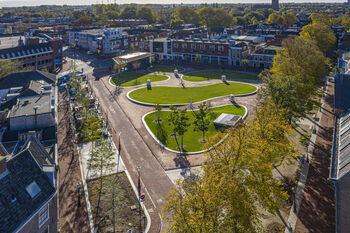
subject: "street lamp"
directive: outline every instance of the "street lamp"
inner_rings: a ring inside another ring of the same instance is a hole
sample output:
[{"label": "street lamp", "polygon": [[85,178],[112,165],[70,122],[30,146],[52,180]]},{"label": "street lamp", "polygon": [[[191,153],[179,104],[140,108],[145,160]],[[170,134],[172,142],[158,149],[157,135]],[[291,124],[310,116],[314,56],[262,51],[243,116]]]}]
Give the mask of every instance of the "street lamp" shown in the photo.
[{"label": "street lamp", "polygon": [[139,210],[139,224],[140,232],[142,233],[142,225],[141,210],[141,196],[140,198],[141,192],[140,176],[140,174],[141,166],[137,166],[138,178],[138,194]]},{"label": "street lamp", "polygon": [[78,182],[77,185],[78,199],[78,207],[82,206],[81,205],[80,196],[80,192],[81,182]]}]

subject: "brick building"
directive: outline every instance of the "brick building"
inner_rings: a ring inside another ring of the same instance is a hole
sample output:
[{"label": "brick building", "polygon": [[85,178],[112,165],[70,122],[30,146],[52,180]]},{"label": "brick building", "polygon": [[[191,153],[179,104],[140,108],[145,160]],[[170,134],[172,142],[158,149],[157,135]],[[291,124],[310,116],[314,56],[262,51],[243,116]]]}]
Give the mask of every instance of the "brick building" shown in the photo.
[{"label": "brick building", "polygon": [[22,39],[23,38],[19,38],[18,45],[14,47],[0,49],[0,58],[4,60],[13,60],[19,62],[23,68],[34,70],[39,70],[46,69],[51,72],[55,72],[62,69],[63,51],[62,39],[56,39],[50,40],[46,42],[41,42],[40,38],[26,38],[25,44]]}]

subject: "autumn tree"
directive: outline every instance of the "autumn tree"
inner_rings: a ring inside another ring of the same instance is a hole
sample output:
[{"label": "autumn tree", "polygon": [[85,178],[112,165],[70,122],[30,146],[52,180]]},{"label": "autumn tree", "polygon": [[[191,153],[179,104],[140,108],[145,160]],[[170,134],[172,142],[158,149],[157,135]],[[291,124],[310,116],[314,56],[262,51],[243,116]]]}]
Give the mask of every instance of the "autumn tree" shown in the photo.
[{"label": "autumn tree", "polygon": [[336,42],[336,38],[331,28],[325,24],[316,22],[318,23],[316,23],[310,24],[303,27],[301,33],[300,31],[300,36],[302,39],[314,41],[319,48],[323,53],[325,53],[330,50],[334,46]]},{"label": "autumn tree", "polygon": [[272,24],[282,24],[284,23],[284,19],[283,19],[282,15],[281,15],[277,13],[274,13],[270,14],[267,20],[267,23]]},{"label": "autumn tree", "polygon": [[[228,136],[225,141],[207,153],[207,162],[202,165],[203,172],[178,182],[166,199],[166,205],[163,212],[163,218],[169,223],[168,232],[231,232],[239,233],[252,232],[263,232],[264,230],[261,224],[262,212],[266,211],[274,214],[280,206],[281,201],[287,198],[287,194],[281,186],[281,182],[273,177],[272,171],[276,165],[282,161],[294,157],[293,145],[288,139],[291,128],[282,118],[283,113],[272,103],[268,101],[257,113],[257,119],[230,130]],[[214,144],[218,139],[214,137],[210,143]]]},{"label": "autumn tree", "polygon": [[283,40],[281,49],[277,51],[277,54],[274,58],[273,63],[273,67],[271,68],[271,72],[279,74],[283,76],[291,76],[296,75],[302,77],[302,81],[304,85],[309,85],[313,86],[315,82],[321,78],[323,78],[326,73],[326,66],[328,61],[321,52],[318,48],[312,41],[308,40],[304,40],[299,37],[286,38],[288,39]]}]

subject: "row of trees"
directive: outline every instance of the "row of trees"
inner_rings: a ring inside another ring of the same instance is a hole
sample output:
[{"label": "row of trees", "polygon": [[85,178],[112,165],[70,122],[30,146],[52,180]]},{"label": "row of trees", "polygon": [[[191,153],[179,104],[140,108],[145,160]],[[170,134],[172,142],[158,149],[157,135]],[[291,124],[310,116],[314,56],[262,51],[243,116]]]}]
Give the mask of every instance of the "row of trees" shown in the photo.
[{"label": "row of trees", "polygon": [[[207,162],[202,166],[203,172],[194,176],[189,177],[183,181],[179,181],[167,198],[167,202],[162,216],[169,223],[168,232],[233,232],[237,233],[244,232],[263,232],[261,221],[263,210],[274,214],[282,202],[288,198],[286,191],[282,188],[281,182],[273,177],[272,171],[275,166],[279,166],[284,161],[289,160],[296,155],[293,150],[294,144],[288,139],[292,129],[284,119],[284,112],[277,107],[273,102],[269,102],[257,109],[255,119],[228,131],[229,135],[224,142],[207,153]],[[214,144],[218,138],[213,137],[209,144]]]},{"label": "row of trees", "polygon": [[[181,110],[174,106],[169,106],[172,111],[168,119],[168,123],[172,128],[172,132],[176,142],[179,150],[184,150],[184,146],[183,141],[184,135],[188,130],[189,126],[191,126],[191,122],[189,122],[189,118],[187,108]],[[204,101],[202,104],[200,104],[197,111],[191,111],[195,118],[192,124],[194,125],[193,130],[197,132],[202,132],[202,140],[203,144],[206,141],[205,136],[206,132],[209,130],[211,109],[207,105]],[[156,121],[159,125],[162,121],[161,117],[161,113],[162,107],[158,104],[154,107],[156,112]],[[181,137],[181,142],[180,144],[177,137]]]},{"label": "row of trees", "polygon": [[332,31],[328,26],[321,23],[314,23],[304,27],[299,37],[292,37],[284,40],[282,44],[282,49],[280,49],[274,59],[273,66],[269,71],[263,72],[260,76],[266,85],[261,90],[259,94],[262,100],[266,100],[270,99],[279,107],[285,110],[285,118],[291,123],[296,122],[299,118],[304,117],[319,103],[315,98],[317,87],[322,81],[327,71],[327,66],[331,60],[323,55],[334,47],[336,40]]}]

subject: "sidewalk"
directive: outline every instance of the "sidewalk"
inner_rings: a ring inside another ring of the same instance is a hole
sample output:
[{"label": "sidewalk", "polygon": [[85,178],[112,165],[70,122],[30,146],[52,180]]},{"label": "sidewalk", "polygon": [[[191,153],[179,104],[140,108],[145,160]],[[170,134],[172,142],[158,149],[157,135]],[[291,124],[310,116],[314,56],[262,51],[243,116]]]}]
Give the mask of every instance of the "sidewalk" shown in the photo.
[{"label": "sidewalk", "polygon": [[331,233],[335,231],[335,218],[334,195],[333,185],[328,181],[330,160],[331,155],[333,132],[334,123],[333,106],[334,84],[335,83],[329,82],[328,91],[326,95],[320,119],[314,148],[308,172],[308,176],[306,182],[303,194],[303,198],[301,204],[294,232],[297,233]]},{"label": "sidewalk", "polygon": [[[59,94],[58,119],[57,133],[58,145],[58,159],[60,171],[59,178],[59,227],[62,232],[74,232],[85,233],[90,232],[90,227],[84,194],[82,185],[78,190],[77,184],[80,182],[82,183],[81,174],[76,146],[73,141],[74,139],[74,133],[71,120],[71,112],[68,100],[64,101],[66,97],[65,93],[61,93]],[[80,204],[78,200],[80,197]]]}]

